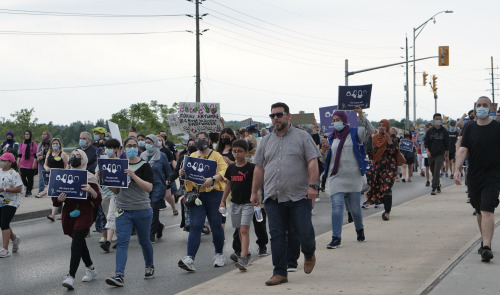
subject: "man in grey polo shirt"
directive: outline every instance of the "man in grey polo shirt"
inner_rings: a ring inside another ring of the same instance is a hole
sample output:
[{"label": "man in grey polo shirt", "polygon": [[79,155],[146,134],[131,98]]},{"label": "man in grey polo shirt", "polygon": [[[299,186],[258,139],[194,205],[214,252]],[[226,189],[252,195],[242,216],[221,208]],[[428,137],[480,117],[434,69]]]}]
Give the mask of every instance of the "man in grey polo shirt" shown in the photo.
[{"label": "man in grey polo shirt", "polygon": [[305,256],[304,271],[307,275],[312,272],[316,261],[315,254],[315,234],[311,219],[312,201],[318,194],[318,172],[317,159],[321,155],[311,136],[306,132],[291,126],[289,122],[291,116],[288,105],[281,103],[276,103],[271,106],[270,116],[275,131],[263,138],[257,149],[254,159],[255,166],[251,200],[254,205],[258,205],[259,200],[257,192],[264,181],[264,204],[268,216],[271,239],[272,258],[274,269],[272,278],[266,282],[266,285],[276,285],[287,282],[287,228],[292,227],[300,242],[301,249]]}]

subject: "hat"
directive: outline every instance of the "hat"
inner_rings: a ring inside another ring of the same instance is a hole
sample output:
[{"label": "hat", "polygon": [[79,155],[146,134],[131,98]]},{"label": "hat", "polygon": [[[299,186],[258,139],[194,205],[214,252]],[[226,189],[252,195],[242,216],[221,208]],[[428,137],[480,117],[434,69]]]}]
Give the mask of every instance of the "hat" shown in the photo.
[{"label": "hat", "polygon": [[10,153],[4,153],[0,158],[0,160],[7,161],[13,162],[12,163],[16,161],[14,155]]},{"label": "hat", "polygon": [[97,127],[93,129],[92,128],[92,132],[97,132],[102,134],[106,134],[107,131],[106,130],[104,127]]}]

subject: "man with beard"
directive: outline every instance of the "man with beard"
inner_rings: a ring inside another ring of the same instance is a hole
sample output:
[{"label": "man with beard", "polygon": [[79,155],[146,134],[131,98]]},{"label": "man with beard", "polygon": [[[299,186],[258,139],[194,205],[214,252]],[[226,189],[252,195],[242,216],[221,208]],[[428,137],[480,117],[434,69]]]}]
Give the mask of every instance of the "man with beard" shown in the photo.
[{"label": "man with beard", "polygon": [[315,254],[315,235],[311,219],[312,201],[318,194],[317,181],[319,177],[317,159],[320,155],[317,147],[311,137],[307,132],[294,127],[290,123],[291,115],[288,106],[284,103],[276,103],[271,106],[270,117],[274,127],[274,132],[264,137],[256,152],[254,159],[255,167],[252,188],[251,202],[255,206],[259,206],[259,199],[258,192],[264,181],[264,198],[263,202],[268,216],[271,239],[272,259],[274,267],[272,278],[267,281],[266,285],[270,286],[288,282],[287,273],[288,252],[294,252],[287,244],[287,231],[293,231],[300,242],[300,247],[305,256],[304,271],[307,275],[312,272],[316,261]]}]

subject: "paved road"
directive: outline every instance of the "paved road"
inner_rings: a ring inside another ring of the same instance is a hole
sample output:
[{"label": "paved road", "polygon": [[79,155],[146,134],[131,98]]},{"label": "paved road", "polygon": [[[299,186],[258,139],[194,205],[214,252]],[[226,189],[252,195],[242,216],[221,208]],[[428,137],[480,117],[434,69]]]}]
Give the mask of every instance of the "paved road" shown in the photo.
[{"label": "paved road", "polygon": [[[93,233],[87,241],[98,275],[95,281],[88,283],[81,283],[84,272],[83,263],[78,270],[74,294],[143,294],[145,290],[167,294],[173,294],[221,275],[233,269],[233,265],[229,264],[222,268],[212,268],[213,247],[210,236],[203,235],[200,249],[197,256],[195,273],[187,273],[177,267],[177,261],[185,255],[186,249],[187,233],[179,229],[180,218],[172,216],[171,210],[167,209],[161,213],[161,219],[167,226],[163,238],[154,245],[156,271],[154,280],[143,280],[144,264],[141,251],[136,238],[132,237],[126,271],[124,288],[112,288],[105,284],[104,278],[114,274],[115,258],[114,252],[105,254],[98,245],[99,234]],[[44,218],[13,222],[12,227],[23,239],[18,253],[13,253],[10,257],[0,260],[0,278],[1,294],[28,294],[32,292],[39,294],[64,294],[68,291],[60,285],[64,276],[68,271],[71,239],[63,235],[60,224],[51,222]],[[412,183],[396,182],[393,192],[395,206],[430,192],[429,188],[425,187],[423,177],[415,176]],[[321,200],[316,206],[316,215],[312,217],[317,235],[330,231],[330,203],[326,193],[321,193]],[[231,252],[232,229],[229,223],[225,231],[227,239],[224,251],[227,257]],[[373,214],[380,214],[381,210],[372,208],[364,211],[365,216]],[[251,243],[251,252],[256,253],[255,237],[252,232]],[[452,185],[452,180],[442,178],[443,186]],[[370,239],[370,229],[366,228],[365,232],[367,239]],[[322,248],[327,245],[317,245]],[[270,274],[272,269],[270,264],[269,269]]]}]

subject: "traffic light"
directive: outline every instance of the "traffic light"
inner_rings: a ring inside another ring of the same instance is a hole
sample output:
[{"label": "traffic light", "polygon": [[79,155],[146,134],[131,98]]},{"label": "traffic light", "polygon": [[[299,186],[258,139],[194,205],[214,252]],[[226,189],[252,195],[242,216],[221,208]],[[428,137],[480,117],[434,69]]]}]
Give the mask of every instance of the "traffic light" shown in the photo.
[{"label": "traffic light", "polygon": [[449,46],[439,46],[439,66],[449,66]]},{"label": "traffic light", "polygon": [[436,83],[437,78],[434,74],[432,77],[433,82],[432,85],[433,92],[436,93],[438,88],[436,87],[437,81]]},{"label": "traffic light", "polygon": [[427,81],[427,77],[428,75],[424,70],[423,75],[423,86],[426,86]]}]

